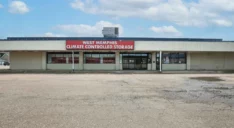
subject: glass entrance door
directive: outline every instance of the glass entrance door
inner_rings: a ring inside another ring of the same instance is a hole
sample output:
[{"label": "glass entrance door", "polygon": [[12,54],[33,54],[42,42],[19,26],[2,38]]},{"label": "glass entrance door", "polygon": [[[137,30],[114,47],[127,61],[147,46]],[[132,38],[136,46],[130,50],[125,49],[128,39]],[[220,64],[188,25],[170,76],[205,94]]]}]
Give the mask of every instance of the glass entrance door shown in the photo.
[{"label": "glass entrance door", "polygon": [[136,53],[138,54],[121,54],[122,58],[123,66],[123,70],[147,70],[148,60],[148,54],[142,54]]},{"label": "glass entrance door", "polygon": [[128,61],[128,68],[132,70],[136,69],[135,68],[135,61],[136,63],[135,58],[129,58]]},{"label": "glass entrance door", "polygon": [[137,70],[141,70],[142,68],[142,64],[141,66],[142,62],[141,58],[135,58],[136,61],[135,66],[136,71]]}]

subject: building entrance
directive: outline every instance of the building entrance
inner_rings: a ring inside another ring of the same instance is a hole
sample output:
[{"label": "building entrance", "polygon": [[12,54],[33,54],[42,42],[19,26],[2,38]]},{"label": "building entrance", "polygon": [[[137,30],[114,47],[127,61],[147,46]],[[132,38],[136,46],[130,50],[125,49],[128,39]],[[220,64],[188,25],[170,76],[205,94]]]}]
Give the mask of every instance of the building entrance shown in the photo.
[{"label": "building entrance", "polygon": [[139,54],[141,53],[133,54],[127,54],[123,53],[122,55],[121,53],[122,58],[122,62],[123,70],[147,70],[148,60],[149,62],[148,57],[149,59],[149,54]]}]

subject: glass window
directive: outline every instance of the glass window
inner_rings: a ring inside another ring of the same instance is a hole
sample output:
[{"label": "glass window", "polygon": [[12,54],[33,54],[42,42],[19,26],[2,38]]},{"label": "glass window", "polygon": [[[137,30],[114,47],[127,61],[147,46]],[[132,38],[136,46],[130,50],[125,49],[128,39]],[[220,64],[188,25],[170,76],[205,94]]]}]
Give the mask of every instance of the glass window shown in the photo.
[{"label": "glass window", "polygon": [[[74,57],[74,61],[75,64],[79,63],[79,57]],[[72,61],[72,57],[69,57],[69,62],[70,64],[73,63]]]},{"label": "glass window", "polygon": [[68,58],[69,56],[69,54],[65,54],[62,56]]},{"label": "glass window", "polygon": [[65,55],[61,54],[56,54],[56,57],[63,57]]},{"label": "glass window", "polygon": [[141,54],[141,56],[148,56],[148,54]]},{"label": "glass window", "polygon": [[184,58],[179,58],[179,64],[185,64],[186,63],[186,59]]},{"label": "glass window", "polygon": [[186,58],[185,53],[179,53],[179,57],[181,58],[185,58],[185,56]]},{"label": "glass window", "polygon": [[161,61],[165,64],[169,64],[170,62],[170,58],[169,60],[170,53],[163,53],[162,58],[163,61]]},{"label": "glass window", "polygon": [[163,64],[185,64],[186,62],[186,53],[163,53],[162,60]]},{"label": "glass window", "polygon": [[126,58],[124,58],[123,61],[124,64],[128,64],[128,59]]},{"label": "glass window", "polygon": [[66,63],[66,58],[62,57],[52,57],[52,63]]},{"label": "glass window", "polygon": [[[55,53],[56,52],[52,53],[47,53],[47,63],[50,64],[72,64],[72,53],[67,53],[69,52],[64,53],[58,52],[60,53]],[[74,53],[74,62],[75,64],[79,63],[79,53]]]},{"label": "glass window", "polygon": [[108,54],[109,57],[115,57],[115,54]]},{"label": "glass window", "polygon": [[128,56],[139,56],[139,54],[128,54]]},{"label": "glass window", "polygon": [[91,54],[86,54],[83,56],[87,57],[91,57],[93,55]]},{"label": "glass window", "polygon": [[100,55],[98,54],[92,54],[92,58],[100,58]]},{"label": "glass window", "polygon": [[129,62],[130,63],[134,64],[135,63],[135,59],[131,59],[130,57]]},{"label": "glass window", "polygon": [[115,53],[85,53],[84,58],[84,62],[87,64],[115,64]]},{"label": "glass window", "polygon": [[160,54],[158,53],[157,52],[156,57],[160,57]]},{"label": "glass window", "polygon": [[[142,64],[147,64],[147,58],[142,58]],[[149,61],[149,60],[148,59],[148,61]]]},{"label": "glass window", "polygon": [[179,63],[186,63],[186,53],[179,53]]},{"label": "glass window", "polygon": [[47,59],[48,63],[52,63],[52,60],[53,54],[49,54],[48,57],[48,61]]},{"label": "glass window", "polygon": [[[74,57],[79,57],[79,54],[74,54]],[[72,57],[71,53],[70,55],[69,53],[69,57]]]},{"label": "glass window", "polygon": [[93,64],[91,63],[96,64],[100,64],[100,58],[96,58],[88,57],[87,56],[85,64],[86,63],[88,63]]},{"label": "glass window", "polygon": [[108,57],[108,54],[100,54],[100,57]]},{"label": "glass window", "polygon": [[104,57],[103,59],[103,63],[115,63],[115,58],[111,57]]},{"label": "glass window", "polygon": [[148,53],[123,53],[125,52],[121,53],[120,54],[121,57],[120,58],[122,61],[123,62],[122,65],[123,70],[147,70],[147,65],[148,63],[152,63],[152,54]]},{"label": "glass window", "polygon": [[128,56],[128,54],[120,54],[123,56]]},{"label": "glass window", "polygon": [[177,64],[179,60],[178,59],[179,56],[178,53],[170,53],[169,60],[170,58],[170,63],[173,64]]}]

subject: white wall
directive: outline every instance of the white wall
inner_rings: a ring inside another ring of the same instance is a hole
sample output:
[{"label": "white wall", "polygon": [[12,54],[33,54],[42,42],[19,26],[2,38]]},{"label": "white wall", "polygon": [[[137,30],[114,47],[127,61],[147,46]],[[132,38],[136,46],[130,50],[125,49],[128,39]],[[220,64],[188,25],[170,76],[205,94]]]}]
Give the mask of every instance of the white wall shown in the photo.
[{"label": "white wall", "polygon": [[199,42],[179,41],[181,42],[177,41],[135,41],[135,51],[225,51],[234,52],[234,42]]},{"label": "white wall", "polygon": [[162,64],[162,70],[164,71],[177,70],[177,71],[182,70],[186,70],[186,64]]},{"label": "white wall", "polygon": [[84,64],[84,70],[116,70],[116,64]]},{"label": "white wall", "polygon": [[[217,51],[234,52],[234,42],[198,42],[192,41],[194,42],[184,41],[135,41],[135,50],[133,51]],[[20,51],[18,50],[27,51],[66,51],[66,42],[65,40],[59,41],[61,40],[53,41],[48,41],[44,40],[46,41],[0,41],[0,51]]]},{"label": "white wall", "polygon": [[46,62],[47,57],[46,56],[46,52],[42,52],[42,69],[45,70],[46,70],[47,66],[46,68],[47,64],[46,66],[47,60]]},{"label": "white wall", "polygon": [[83,52],[79,52],[79,63],[78,70],[84,70],[84,63],[83,65],[84,61],[84,56]]},{"label": "white wall", "polygon": [[42,69],[42,52],[11,52],[10,55],[10,63],[11,61],[10,69]]},{"label": "white wall", "polygon": [[62,51],[66,50],[66,42],[65,40],[63,41],[0,41],[0,51],[21,51],[19,50],[28,51],[48,51],[53,50],[51,51],[55,50],[53,51],[60,50],[64,50]]},{"label": "white wall", "polygon": [[[52,70],[72,70],[72,64],[47,64],[47,69]],[[78,70],[79,65],[77,64],[75,64],[75,70]]]},{"label": "white wall", "polygon": [[186,55],[187,57],[187,61],[186,59],[187,65],[187,70],[190,70],[191,69],[190,65],[191,67],[191,59],[190,52],[185,53],[188,55]]},{"label": "white wall", "polygon": [[120,68],[120,64],[121,66],[120,61],[120,52],[115,52],[115,56],[116,66],[116,70],[121,70],[123,68]]},{"label": "white wall", "polygon": [[152,64],[150,63],[151,64],[147,64],[147,70],[152,70]]},{"label": "white wall", "polygon": [[219,52],[221,53],[215,52],[217,53],[212,52],[200,53],[194,52],[196,53],[190,53],[191,62],[190,69],[193,70],[234,70],[234,53],[227,53]]},{"label": "white wall", "polygon": [[156,52],[153,52],[152,55],[152,62],[151,67],[152,65],[152,70],[156,70]]},{"label": "white wall", "polygon": [[[187,65],[185,64],[163,64],[162,67],[164,71],[167,70],[185,70],[190,68],[190,70],[234,70],[234,52],[189,52],[187,55]],[[72,65],[70,64],[46,64],[46,56],[45,52],[11,52],[10,55],[11,69],[27,69],[58,69],[60,70],[64,69],[68,70],[72,69]],[[115,64],[84,64],[81,66],[82,64],[76,64],[75,67],[76,70],[84,70],[79,68],[82,67],[86,70],[116,70],[117,65]],[[120,69],[122,69],[122,64],[119,64]],[[147,66],[150,67],[150,64]]]}]

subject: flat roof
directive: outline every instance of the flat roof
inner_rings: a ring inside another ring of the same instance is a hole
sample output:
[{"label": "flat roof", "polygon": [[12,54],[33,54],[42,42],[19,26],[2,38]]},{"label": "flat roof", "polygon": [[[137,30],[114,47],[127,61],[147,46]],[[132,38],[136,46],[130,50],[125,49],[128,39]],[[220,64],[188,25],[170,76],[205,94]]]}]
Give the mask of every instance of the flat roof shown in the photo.
[{"label": "flat roof", "polygon": [[24,41],[28,40],[30,41],[35,40],[33,41],[37,40],[41,41],[42,40],[126,40],[143,41],[191,41],[208,42],[224,42],[223,39],[216,39],[200,38],[155,38],[139,37],[122,37],[114,38],[98,37],[9,37],[6,39],[3,40],[14,41]]}]

